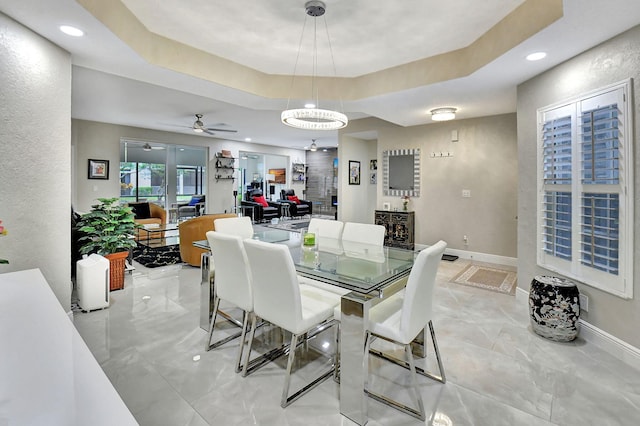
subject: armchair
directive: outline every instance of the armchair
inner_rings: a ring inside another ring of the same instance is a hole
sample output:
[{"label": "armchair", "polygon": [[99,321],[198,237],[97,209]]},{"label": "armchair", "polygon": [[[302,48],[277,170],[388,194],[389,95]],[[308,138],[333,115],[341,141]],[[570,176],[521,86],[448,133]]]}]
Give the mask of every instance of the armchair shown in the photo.
[{"label": "armchair", "polygon": [[[136,224],[145,225],[154,224],[160,226],[164,226],[167,222],[167,215],[165,210],[157,204],[146,202],[141,202],[137,203],[128,203],[134,214],[134,220]],[[135,239],[137,240],[142,238],[146,238],[146,234],[143,235],[142,231],[136,228]],[[160,238],[164,238],[164,232],[158,237]]]},{"label": "armchair", "polygon": [[269,220],[273,218],[280,217],[282,214],[281,203],[272,201],[266,200],[261,189],[250,189],[245,195],[245,199],[241,201],[241,205],[243,213],[245,212],[245,207],[253,208],[253,220],[257,222]]},{"label": "armchair", "polygon": [[193,195],[191,199],[188,203],[177,203],[171,206],[178,209],[178,219],[183,219],[192,217],[196,217],[204,214],[205,208],[205,195],[198,194],[200,195]]},{"label": "armchair", "polygon": [[298,199],[293,189],[283,189],[280,194],[280,198],[277,202],[284,203],[288,203],[290,206],[289,210],[292,216],[297,216],[312,215],[312,202],[307,200]]},{"label": "armchair", "polygon": [[193,266],[200,266],[201,254],[207,251],[194,246],[192,242],[207,239],[206,232],[215,230],[214,220],[222,218],[238,217],[234,214],[213,214],[199,216],[182,222],[178,225],[179,239],[179,245],[181,260],[186,263]]}]

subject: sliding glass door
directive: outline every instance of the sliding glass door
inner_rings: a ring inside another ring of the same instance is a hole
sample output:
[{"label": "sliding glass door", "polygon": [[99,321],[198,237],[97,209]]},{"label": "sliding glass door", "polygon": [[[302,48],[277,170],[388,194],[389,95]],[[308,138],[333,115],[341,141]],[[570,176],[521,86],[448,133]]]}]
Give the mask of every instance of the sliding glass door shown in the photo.
[{"label": "sliding glass door", "polygon": [[177,203],[187,203],[193,195],[206,194],[206,165],[208,161],[208,150],[204,147],[191,147],[126,139],[122,139],[120,150],[120,197],[121,203],[135,202],[153,202],[166,209]]}]

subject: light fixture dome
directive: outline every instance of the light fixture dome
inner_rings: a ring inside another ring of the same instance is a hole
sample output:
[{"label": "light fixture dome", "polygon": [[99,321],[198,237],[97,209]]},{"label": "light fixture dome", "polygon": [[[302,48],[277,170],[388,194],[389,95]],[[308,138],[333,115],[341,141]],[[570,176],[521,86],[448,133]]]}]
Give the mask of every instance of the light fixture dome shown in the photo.
[{"label": "light fixture dome", "polygon": [[[292,127],[305,130],[336,130],[346,127],[348,123],[348,119],[346,115],[340,112],[336,111],[318,108],[319,102],[319,98],[316,83],[317,49],[317,26],[314,21],[313,69],[311,90],[314,103],[307,102],[305,108],[293,109],[289,109],[289,99],[287,103],[287,109],[281,113],[281,120],[283,124]],[[324,15],[326,8],[325,4],[321,1],[312,0],[305,4],[306,15],[316,18]],[[300,55],[301,45],[300,45],[296,61],[292,78],[295,78],[295,73]],[[335,65],[333,57],[333,53],[331,53],[331,59],[335,71]],[[328,28],[325,29],[328,37]]]},{"label": "light fixture dome", "polygon": [[455,119],[455,115],[457,108],[445,107],[443,108],[437,108],[430,111],[432,115],[432,121],[447,121]]},{"label": "light fixture dome", "polygon": [[204,116],[201,114],[195,114],[196,118],[196,119],[192,127],[194,132],[199,133],[203,133],[204,131],[204,125],[201,119]]},{"label": "light fixture dome", "polygon": [[310,146],[310,151],[315,152],[317,151],[317,146],[315,142],[315,139],[312,139],[312,144]]}]

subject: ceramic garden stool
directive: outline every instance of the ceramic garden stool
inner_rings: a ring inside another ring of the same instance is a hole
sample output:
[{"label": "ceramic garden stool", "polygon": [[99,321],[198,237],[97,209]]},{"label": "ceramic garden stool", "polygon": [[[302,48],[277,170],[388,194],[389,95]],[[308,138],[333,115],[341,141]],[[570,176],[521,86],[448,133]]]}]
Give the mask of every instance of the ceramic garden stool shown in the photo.
[{"label": "ceramic garden stool", "polygon": [[556,277],[546,276],[536,276],[532,281],[529,296],[529,310],[532,328],[537,334],[555,341],[566,342],[574,340],[577,336],[579,329],[578,323],[580,311],[578,287],[572,281]]}]

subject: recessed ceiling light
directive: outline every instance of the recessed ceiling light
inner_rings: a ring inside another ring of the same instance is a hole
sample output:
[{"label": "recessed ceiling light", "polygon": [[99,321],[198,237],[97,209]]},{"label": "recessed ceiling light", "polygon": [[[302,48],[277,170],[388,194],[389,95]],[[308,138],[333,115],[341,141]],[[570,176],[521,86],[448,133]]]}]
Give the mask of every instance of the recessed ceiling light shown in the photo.
[{"label": "recessed ceiling light", "polygon": [[63,25],[58,28],[62,31],[62,32],[70,36],[76,37],[80,37],[84,35],[83,31],[75,27],[64,25]]},{"label": "recessed ceiling light", "polygon": [[316,106],[316,104],[312,103],[306,103],[304,106],[304,107],[309,109],[317,107]]},{"label": "recessed ceiling light", "polygon": [[526,56],[526,59],[530,61],[535,61],[540,60],[546,57],[547,56],[546,52],[535,52]]},{"label": "recessed ceiling light", "polygon": [[248,137],[244,139],[246,143],[247,142],[251,142],[252,139],[249,137]]}]

